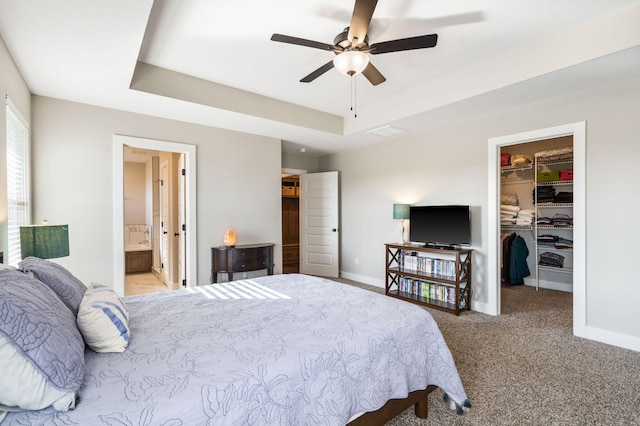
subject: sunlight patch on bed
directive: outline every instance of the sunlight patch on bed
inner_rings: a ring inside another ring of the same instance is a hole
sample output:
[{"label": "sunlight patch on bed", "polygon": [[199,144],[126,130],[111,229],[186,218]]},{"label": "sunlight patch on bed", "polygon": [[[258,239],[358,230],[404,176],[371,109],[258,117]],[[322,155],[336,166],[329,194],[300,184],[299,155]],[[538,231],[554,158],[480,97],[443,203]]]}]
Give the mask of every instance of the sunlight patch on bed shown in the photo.
[{"label": "sunlight patch on bed", "polygon": [[188,292],[194,294],[199,293],[210,299],[214,299],[227,300],[232,299],[236,300],[243,299],[291,299],[291,297],[264,286],[252,280],[240,280],[228,283],[214,284],[192,288],[187,289]]}]

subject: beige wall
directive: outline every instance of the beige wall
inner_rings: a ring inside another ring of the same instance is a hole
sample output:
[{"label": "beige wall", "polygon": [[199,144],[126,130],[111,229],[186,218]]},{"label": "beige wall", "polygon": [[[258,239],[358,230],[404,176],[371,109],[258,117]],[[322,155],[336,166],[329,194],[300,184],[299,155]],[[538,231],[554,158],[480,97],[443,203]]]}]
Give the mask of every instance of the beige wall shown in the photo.
[{"label": "beige wall", "polygon": [[637,256],[637,241],[640,236],[640,222],[635,217],[640,208],[637,183],[640,179],[640,169],[637,164],[640,156],[638,108],[640,96],[640,79],[555,99],[448,127],[438,129],[345,153],[321,158],[321,169],[340,171],[342,202],[341,268],[345,275],[378,284],[383,283],[385,271],[384,243],[398,241],[400,237],[399,222],[392,219],[392,203],[409,202],[415,204],[470,204],[472,208],[472,231],[474,300],[487,302],[488,284],[486,280],[487,258],[499,255],[487,252],[488,167],[487,142],[489,138],[582,121],[587,121],[586,207],[587,241],[587,325],[606,333],[626,335],[636,347],[640,347],[640,311],[636,308],[640,296],[640,286],[633,272]]},{"label": "beige wall", "polygon": [[146,168],[144,163],[124,162],[124,224],[147,224],[146,217]]},{"label": "beige wall", "polygon": [[[587,324],[606,333],[616,333],[640,341],[640,315],[635,302],[640,299],[640,288],[633,272],[640,222],[634,217],[640,206],[637,195],[640,122],[637,118],[640,80],[632,81],[560,98],[415,135],[398,138],[390,142],[322,158],[317,171],[339,170],[341,183],[341,268],[345,275],[378,284],[384,281],[384,243],[399,240],[399,223],[391,218],[392,204],[399,201],[420,204],[469,203],[473,208],[474,298],[486,302],[488,287],[486,280],[487,258],[498,255],[487,251],[487,138],[581,121],[587,121]],[[30,106],[30,92],[2,42],[0,45],[0,91],[10,96],[26,118],[32,117],[34,222],[43,219],[70,224],[71,256],[59,260],[86,282],[97,281],[111,284],[113,263],[112,138],[115,133],[197,145],[198,283],[209,282],[210,246],[220,244],[224,230],[231,226],[237,230],[240,242],[275,241],[277,272],[281,263],[280,167],[311,169],[315,162],[281,155],[279,140],[35,96]],[[6,175],[0,172],[0,238],[2,250],[6,250]],[[0,135],[6,132],[4,114],[0,114]],[[6,164],[5,147],[0,149],[0,164]]]},{"label": "beige wall", "polygon": [[[6,129],[6,121],[5,100],[8,95],[16,106],[20,113],[29,121],[31,120],[30,92],[25,82],[17,68],[3,41],[0,37],[0,94],[2,94],[2,108],[0,114],[0,135],[2,135],[2,140],[5,141]],[[5,252],[5,263],[7,260],[7,206],[6,202],[7,198],[6,187],[6,142],[0,143],[0,169],[3,171],[0,175],[0,251]]]},{"label": "beige wall", "polygon": [[290,169],[305,170],[309,173],[319,172],[319,158],[315,157],[311,157],[306,155],[299,155],[288,153],[282,153],[282,167]]},{"label": "beige wall", "polygon": [[32,101],[33,115],[33,181],[34,219],[46,217],[52,222],[69,223],[71,256],[56,261],[66,266],[86,283],[96,281],[111,285],[113,278],[113,212],[112,185],[113,179],[112,150],[114,134],[126,135],[196,145],[197,169],[197,239],[198,284],[208,283],[210,272],[210,247],[221,244],[225,229],[232,226],[238,234],[239,243],[276,242],[276,271],[280,271],[281,259],[280,140],[213,128],[49,98],[34,96]]}]

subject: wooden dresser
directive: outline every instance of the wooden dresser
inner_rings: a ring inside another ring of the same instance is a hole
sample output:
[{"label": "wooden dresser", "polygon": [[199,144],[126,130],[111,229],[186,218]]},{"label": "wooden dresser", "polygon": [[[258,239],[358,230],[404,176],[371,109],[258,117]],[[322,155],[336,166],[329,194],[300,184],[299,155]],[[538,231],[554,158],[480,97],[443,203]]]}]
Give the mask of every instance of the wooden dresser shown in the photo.
[{"label": "wooden dresser", "polygon": [[211,274],[210,283],[218,283],[218,273],[224,273],[228,274],[228,281],[233,281],[233,274],[237,272],[246,272],[266,269],[269,276],[273,274],[274,268],[273,243],[262,243],[260,244],[237,245],[233,247],[221,246],[211,248]]}]

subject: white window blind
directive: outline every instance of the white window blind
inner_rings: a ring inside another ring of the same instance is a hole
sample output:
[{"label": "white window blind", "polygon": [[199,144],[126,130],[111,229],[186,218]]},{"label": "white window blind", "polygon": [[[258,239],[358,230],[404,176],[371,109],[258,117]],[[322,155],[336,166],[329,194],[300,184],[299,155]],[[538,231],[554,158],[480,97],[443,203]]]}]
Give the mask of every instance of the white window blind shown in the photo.
[{"label": "white window blind", "polygon": [[7,263],[16,267],[21,260],[20,245],[20,226],[31,224],[30,187],[29,131],[27,122],[7,96],[6,101],[7,179],[7,198],[8,248]]}]

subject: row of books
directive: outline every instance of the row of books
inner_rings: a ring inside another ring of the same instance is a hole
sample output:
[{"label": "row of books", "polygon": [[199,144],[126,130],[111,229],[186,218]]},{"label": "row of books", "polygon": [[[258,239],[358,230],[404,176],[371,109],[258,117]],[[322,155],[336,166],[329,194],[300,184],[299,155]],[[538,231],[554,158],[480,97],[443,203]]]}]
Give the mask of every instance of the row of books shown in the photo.
[{"label": "row of books", "polygon": [[451,286],[442,285],[434,283],[412,279],[404,277],[401,277],[399,283],[399,291],[415,295],[435,301],[441,301],[446,303],[455,304],[455,288]]},{"label": "row of books", "polygon": [[419,256],[414,252],[403,252],[400,258],[400,267],[406,270],[412,270],[420,273],[424,273],[454,277],[456,274],[456,261],[435,258],[435,259],[423,256]]}]

